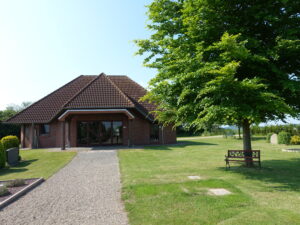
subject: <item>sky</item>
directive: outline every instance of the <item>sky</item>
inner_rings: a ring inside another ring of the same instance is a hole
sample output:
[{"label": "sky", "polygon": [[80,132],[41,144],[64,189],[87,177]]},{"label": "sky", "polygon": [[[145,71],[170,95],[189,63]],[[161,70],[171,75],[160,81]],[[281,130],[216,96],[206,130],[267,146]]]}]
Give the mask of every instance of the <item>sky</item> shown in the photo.
[{"label": "sky", "polygon": [[[133,55],[138,50],[132,40],[148,38],[151,32],[146,29],[147,20],[146,7],[152,0],[17,0],[0,0],[0,110],[4,109],[9,105],[14,104],[18,105],[25,101],[34,102],[60,87],[80,75],[97,75],[103,72],[109,75],[126,75],[145,87],[150,79],[154,76],[156,71],[143,66],[143,57]],[[300,121],[289,119],[290,123],[300,123]]]},{"label": "sky", "polygon": [[143,86],[147,86],[148,81],[155,75],[155,71],[143,66],[143,57],[134,55],[137,49],[132,40],[146,38],[151,34],[146,28],[147,18],[145,5],[150,4],[150,0],[33,0],[0,0],[0,110],[11,104],[19,104],[25,101],[35,102],[56,89],[80,75],[96,75],[103,72],[109,75],[127,75]]}]

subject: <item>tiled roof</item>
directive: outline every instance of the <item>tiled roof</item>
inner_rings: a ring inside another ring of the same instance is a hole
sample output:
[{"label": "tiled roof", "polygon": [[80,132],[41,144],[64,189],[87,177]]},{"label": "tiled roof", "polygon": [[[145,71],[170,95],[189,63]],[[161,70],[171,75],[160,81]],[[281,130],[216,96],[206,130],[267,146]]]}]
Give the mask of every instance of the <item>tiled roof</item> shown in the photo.
[{"label": "tiled roof", "polygon": [[135,108],[145,116],[149,116],[151,111],[155,109],[155,106],[151,104],[143,102],[139,102],[139,99],[146,94],[146,90],[142,87],[126,76],[107,76],[103,73],[98,76],[91,75],[87,76],[80,76],[53,92],[30,106],[6,121],[9,123],[48,123],[58,116],[67,109],[90,109],[113,108]]},{"label": "tiled roof", "polygon": [[111,80],[119,87],[122,92],[126,94],[135,105],[136,109],[143,113],[145,113],[144,115],[148,116],[153,119],[153,115],[148,113],[153,111],[157,108],[156,107],[155,105],[147,102],[143,102],[139,99],[147,93],[146,89],[141,86],[126,76],[108,76],[110,80]]}]

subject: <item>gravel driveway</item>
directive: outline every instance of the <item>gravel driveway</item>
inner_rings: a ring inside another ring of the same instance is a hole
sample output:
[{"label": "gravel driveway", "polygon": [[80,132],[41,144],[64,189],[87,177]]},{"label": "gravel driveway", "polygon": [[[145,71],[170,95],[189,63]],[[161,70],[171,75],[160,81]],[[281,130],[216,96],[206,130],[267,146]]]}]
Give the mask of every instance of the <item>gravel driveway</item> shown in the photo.
[{"label": "gravel driveway", "polygon": [[128,224],[127,216],[120,198],[120,187],[121,189],[118,159],[115,150],[107,151],[95,151],[79,152],[77,155],[69,164],[38,187],[17,201],[0,211],[0,225],[42,224],[46,225],[50,224],[95,225],[101,224],[106,225],[115,224],[117,225]]}]

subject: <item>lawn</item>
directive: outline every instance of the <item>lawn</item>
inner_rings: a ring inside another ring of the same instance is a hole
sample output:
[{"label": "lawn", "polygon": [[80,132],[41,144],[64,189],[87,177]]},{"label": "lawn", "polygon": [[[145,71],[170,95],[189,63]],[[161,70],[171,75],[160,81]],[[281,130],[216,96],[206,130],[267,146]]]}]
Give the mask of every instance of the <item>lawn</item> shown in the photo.
[{"label": "lawn", "polygon": [[55,173],[61,168],[67,164],[76,154],[76,152],[49,152],[46,150],[22,150],[20,153],[23,161],[16,166],[5,169],[0,169],[0,180],[6,180],[20,178],[37,178],[42,177],[46,179]]},{"label": "lawn", "polygon": [[[207,224],[237,225],[244,224],[270,225],[279,224],[300,224],[300,153],[281,152],[281,149],[285,146],[267,144],[262,138],[257,138],[253,143],[253,148],[262,150],[262,169],[254,168],[245,168],[236,163],[231,169],[226,171],[224,159],[227,149],[241,149],[243,141],[234,139],[214,138],[203,138],[195,140],[186,140],[177,146],[169,146],[149,147],[145,149],[138,149],[119,151],[119,155],[123,189],[122,195],[131,225],[166,224],[178,225]],[[212,196],[207,194],[208,188],[225,188],[233,193],[226,196]],[[202,180],[192,180],[188,179],[189,174],[201,176]]]}]

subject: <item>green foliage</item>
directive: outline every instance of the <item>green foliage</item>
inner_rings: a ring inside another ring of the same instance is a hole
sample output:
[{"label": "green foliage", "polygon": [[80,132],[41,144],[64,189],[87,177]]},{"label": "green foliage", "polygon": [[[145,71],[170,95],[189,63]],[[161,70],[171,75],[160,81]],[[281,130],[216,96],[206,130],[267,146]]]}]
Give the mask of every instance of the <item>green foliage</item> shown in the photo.
[{"label": "green foliage", "polygon": [[300,145],[300,136],[296,135],[295,135],[291,137],[291,139],[290,143],[296,145]]},{"label": "green foliage", "polygon": [[18,124],[10,124],[0,123],[0,140],[3,137],[10,135],[12,135],[19,136],[20,134],[20,130],[21,126]]},{"label": "green foliage", "polygon": [[19,141],[18,137],[16,136],[14,136],[10,135],[10,136],[3,137],[1,140],[2,143],[5,150],[12,148],[19,147],[20,142]]},{"label": "green foliage", "polygon": [[273,133],[269,133],[266,135],[266,139],[267,143],[270,143],[271,135],[272,137]]},{"label": "green foliage", "polygon": [[7,120],[30,105],[32,103],[30,102],[24,102],[20,104],[22,105],[16,105],[14,104],[7,107],[6,108],[5,110],[0,111],[0,139],[1,138],[8,135],[14,135],[19,136],[20,132],[20,125],[16,124],[7,124],[1,123],[2,121],[6,121]]},{"label": "green foliage", "polygon": [[0,169],[5,167],[6,163],[6,154],[5,150],[1,141],[0,142]]},{"label": "green foliage", "polygon": [[5,196],[9,194],[9,192],[6,186],[0,186],[0,197]]},{"label": "green foliage", "polygon": [[246,127],[249,123],[257,123],[275,119],[283,119],[288,115],[295,116],[300,110],[300,77],[298,56],[300,52],[300,30],[298,26],[299,16],[296,8],[300,8],[300,1],[287,0],[283,1],[252,1],[248,0],[238,1],[229,1],[187,0],[183,1],[163,0],[154,0],[148,7],[148,14],[150,21],[148,27],[153,33],[148,39],[135,41],[139,47],[137,54],[146,54],[145,65],[158,70],[157,75],[149,83],[150,92],[142,99],[158,103],[157,119],[164,123],[173,123],[178,124],[187,123],[200,129],[215,124],[238,124],[242,122]]},{"label": "green foliage", "polygon": [[283,131],[279,133],[278,136],[278,144],[290,144],[291,138],[291,134],[287,132]]},{"label": "green foliage", "polygon": [[235,136],[235,132],[233,130],[227,129],[228,130],[224,130],[223,137],[224,138],[229,138],[227,137],[234,138],[235,138],[234,134]]},{"label": "green foliage", "polygon": [[25,185],[25,180],[23,179],[17,179],[9,181],[6,185],[8,187],[17,187]]},{"label": "green foliage", "polygon": [[259,126],[252,126],[251,129],[253,135],[266,135],[269,133],[277,133],[277,134],[282,131],[285,131],[292,134],[293,135],[300,135],[300,125],[290,124],[286,124],[288,125],[274,125],[261,127]]}]

